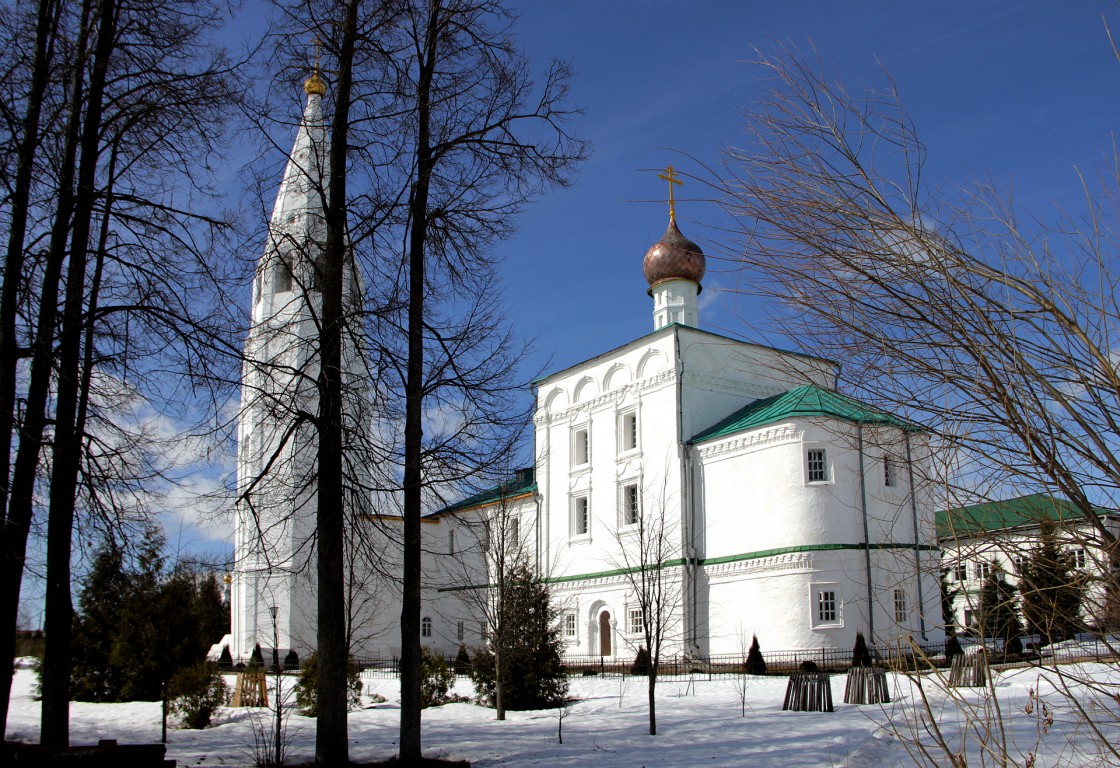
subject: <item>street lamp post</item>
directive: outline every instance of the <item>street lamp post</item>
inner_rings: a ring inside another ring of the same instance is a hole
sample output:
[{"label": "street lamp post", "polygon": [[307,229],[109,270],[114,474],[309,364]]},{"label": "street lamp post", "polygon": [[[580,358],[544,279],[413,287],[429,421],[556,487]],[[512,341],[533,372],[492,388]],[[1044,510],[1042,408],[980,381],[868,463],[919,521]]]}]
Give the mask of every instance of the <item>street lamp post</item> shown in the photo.
[{"label": "street lamp post", "polygon": [[279,607],[274,605],[270,607],[272,619],[274,638],[272,651],[275,688],[274,692],[275,702],[275,731],[274,754],[275,765],[279,768],[282,764],[281,748],[282,722],[281,670],[279,665],[278,644],[279,640],[278,619]]}]

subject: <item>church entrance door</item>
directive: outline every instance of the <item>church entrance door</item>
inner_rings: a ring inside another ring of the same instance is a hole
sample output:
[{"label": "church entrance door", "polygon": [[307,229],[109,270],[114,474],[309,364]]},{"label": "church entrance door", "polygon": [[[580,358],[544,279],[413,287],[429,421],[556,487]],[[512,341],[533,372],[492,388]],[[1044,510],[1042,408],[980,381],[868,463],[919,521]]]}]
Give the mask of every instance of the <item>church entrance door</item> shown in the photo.
[{"label": "church entrance door", "polygon": [[603,656],[612,656],[610,615],[608,611],[603,611],[599,617],[600,655]]}]

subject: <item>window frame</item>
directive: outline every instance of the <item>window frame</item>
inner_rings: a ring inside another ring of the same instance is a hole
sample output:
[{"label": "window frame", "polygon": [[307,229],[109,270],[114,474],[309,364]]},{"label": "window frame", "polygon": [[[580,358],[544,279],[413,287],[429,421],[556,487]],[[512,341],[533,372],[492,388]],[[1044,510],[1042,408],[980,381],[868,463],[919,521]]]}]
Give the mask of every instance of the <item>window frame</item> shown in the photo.
[{"label": "window frame", "polygon": [[[581,493],[572,496],[570,508],[570,539],[584,539],[590,537],[590,502],[589,493]],[[581,521],[583,530],[579,530]]]},{"label": "window frame", "polygon": [[274,294],[293,292],[294,286],[294,271],[291,264],[287,258],[278,254],[273,265],[272,284],[272,289]]},{"label": "window frame", "polygon": [[[625,529],[634,528],[640,523],[642,510],[640,488],[638,480],[627,480],[620,484],[619,499],[619,527]],[[633,497],[632,501],[629,497],[632,491]]]},{"label": "window frame", "polygon": [[628,634],[633,635],[644,635],[645,631],[644,613],[640,607],[631,607],[627,609],[627,624]]},{"label": "window frame", "polygon": [[896,624],[904,624],[909,622],[909,608],[906,590],[901,588],[895,588],[893,593],[894,601],[894,615]]},{"label": "window frame", "polygon": [[420,625],[420,637],[432,638],[433,634],[433,623],[430,616],[423,616]]},{"label": "window frame", "polygon": [[464,642],[465,638],[465,621],[457,621],[456,632],[458,642]]},{"label": "window frame", "polygon": [[575,612],[567,612],[563,614],[562,628],[563,638],[569,642],[578,642],[578,627],[577,616]]},{"label": "window frame", "polygon": [[896,489],[900,487],[899,466],[894,456],[886,453],[883,457],[883,484],[884,488]]},{"label": "window frame", "polygon": [[[812,485],[827,484],[832,482],[828,459],[828,453],[825,447],[814,446],[806,448],[804,456],[806,484]],[[819,463],[817,460],[819,455]]]},{"label": "window frame", "polygon": [[633,408],[620,412],[618,419],[618,454],[626,454],[637,451],[640,445],[639,438],[639,430],[637,408]]},{"label": "window frame", "polygon": [[841,595],[838,583],[829,582],[811,584],[809,593],[810,627],[815,630],[820,629],[835,629],[844,627],[844,602]]},{"label": "window frame", "polygon": [[572,469],[589,467],[591,462],[590,425],[584,424],[572,430],[571,457],[571,465]]}]

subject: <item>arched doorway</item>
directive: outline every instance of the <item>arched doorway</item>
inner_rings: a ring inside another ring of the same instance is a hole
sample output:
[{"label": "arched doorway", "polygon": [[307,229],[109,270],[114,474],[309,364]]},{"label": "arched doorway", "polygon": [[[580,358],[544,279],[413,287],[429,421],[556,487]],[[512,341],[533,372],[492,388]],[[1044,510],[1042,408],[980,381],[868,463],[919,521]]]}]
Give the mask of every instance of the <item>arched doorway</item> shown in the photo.
[{"label": "arched doorway", "polygon": [[600,656],[612,656],[610,613],[604,610],[599,617]]}]

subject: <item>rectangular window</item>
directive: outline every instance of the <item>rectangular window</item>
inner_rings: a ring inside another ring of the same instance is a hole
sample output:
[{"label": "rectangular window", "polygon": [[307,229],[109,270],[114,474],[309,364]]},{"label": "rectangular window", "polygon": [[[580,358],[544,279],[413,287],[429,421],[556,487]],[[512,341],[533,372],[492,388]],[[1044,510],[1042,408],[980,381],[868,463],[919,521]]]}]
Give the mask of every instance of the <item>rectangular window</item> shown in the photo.
[{"label": "rectangular window", "polygon": [[589,531],[589,505],[587,496],[581,496],[573,498],[572,517],[572,536],[578,536],[587,535]]},{"label": "rectangular window", "polygon": [[966,607],[963,611],[963,626],[970,629],[974,624],[973,618],[974,620],[973,610]]},{"label": "rectangular window", "polygon": [[967,565],[963,563],[957,563],[954,567],[955,580],[962,583],[967,581]]},{"label": "rectangular window", "polygon": [[818,482],[826,482],[829,480],[825,449],[809,449],[807,452],[807,478],[809,483]]},{"label": "rectangular window", "polygon": [[457,640],[461,642],[465,640],[465,623],[460,620],[457,624]]},{"label": "rectangular window", "polygon": [[829,590],[823,590],[818,592],[817,606],[817,619],[819,623],[836,623],[838,620],[838,609],[836,597],[836,592]]},{"label": "rectangular window", "polygon": [[885,487],[896,487],[898,484],[898,467],[893,457],[886,455],[883,459],[883,481]]},{"label": "rectangular window", "polygon": [[629,609],[628,614],[628,625],[630,634],[642,634],[644,630],[643,614],[641,609]]},{"label": "rectangular window", "polygon": [[519,518],[515,517],[511,517],[509,521],[509,545],[514,547],[518,546],[520,539],[519,522]]},{"label": "rectangular window", "polygon": [[637,483],[627,483],[622,488],[622,524],[625,526],[630,526],[638,524],[640,517],[640,497]]},{"label": "rectangular window", "polygon": [[486,622],[480,622],[480,636],[483,643],[489,643],[489,637],[488,626]]},{"label": "rectangular window", "polygon": [[1086,567],[1086,552],[1082,547],[1071,551],[1072,560],[1074,568],[1083,569]]},{"label": "rectangular window", "polygon": [[1013,557],[1012,562],[1015,572],[1019,574],[1022,574],[1025,565],[1027,561],[1027,557],[1020,555]]},{"label": "rectangular window", "polygon": [[984,581],[990,573],[991,565],[988,561],[981,561],[976,563],[975,571],[976,579],[979,581]]},{"label": "rectangular window", "polygon": [[589,463],[590,448],[589,443],[589,432],[587,428],[583,428],[575,431],[573,435],[572,466],[581,466]]},{"label": "rectangular window", "polygon": [[273,289],[274,293],[280,293],[292,291],[292,274],[291,267],[284,258],[277,258],[274,265],[273,284]]},{"label": "rectangular window", "polygon": [[421,623],[421,637],[431,638],[432,634],[432,621],[430,617],[423,617]]},{"label": "rectangular window", "polygon": [[907,598],[905,590],[901,589],[894,589],[894,602],[895,620],[897,624],[902,624],[908,621],[908,613]]},{"label": "rectangular window", "polygon": [[577,637],[577,618],[575,613],[568,613],[564,615],[564,625],[563,630],[565,638],[574,639]]},{"label": "rectangular window", "polygon": [[619,425],[620,435],[620,452],[625,452],[637,449],[638,445],[637,422],[637,416],[636,412],[628,412],[621,416]]},{"label": "rectangular window", "polygon": [[448,554],[454,555],[456,551],[455,534],[455,530],[448,530]]}]

